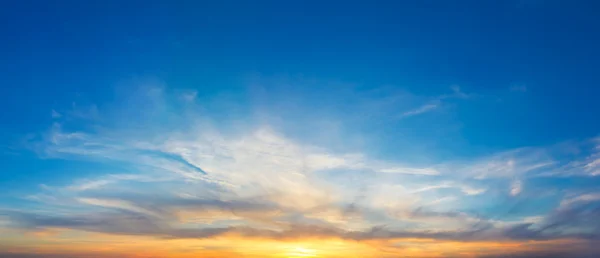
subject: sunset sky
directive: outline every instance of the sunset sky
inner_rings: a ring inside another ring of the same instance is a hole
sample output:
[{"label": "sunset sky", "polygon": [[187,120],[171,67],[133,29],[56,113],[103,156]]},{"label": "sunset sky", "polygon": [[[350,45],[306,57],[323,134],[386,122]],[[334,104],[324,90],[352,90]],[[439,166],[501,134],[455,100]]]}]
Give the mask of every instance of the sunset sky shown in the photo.
[{"label": "sunset sky", "polygon": [[424,1],[114,1],[10,1],[0,2],[0,258],[224,257],[468,257],[489,258],[512,257],[600,257],[600,1],[519,0]]}]

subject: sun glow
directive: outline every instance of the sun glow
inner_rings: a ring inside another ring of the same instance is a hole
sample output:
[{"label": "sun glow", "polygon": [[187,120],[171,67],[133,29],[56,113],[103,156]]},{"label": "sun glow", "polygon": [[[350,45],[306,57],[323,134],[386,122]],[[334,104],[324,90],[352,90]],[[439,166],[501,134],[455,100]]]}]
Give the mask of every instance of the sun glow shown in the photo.
[{"label": "sun glow", "polygon": [[[80,257],[86,253],[94,253],[96,257],[151,257],[194,258],[198,257],[213,258],[232,258],[236,257],[261,258],[298,258],[307,257],[330,258],[358,258],[403,255],[407,257],[432,258],[438,258],[451,256],[470,257],[477,257],[481,255],[496,255],[501,252],[546,251],[550,250],[558,252],[563,251],[563,247],[583,244],[575,240],[558,240],[521,242],[515,241],[491,242],[467,242],[445,241],[430,239],[412,239],[406,238],[353,241],[321,238],[317,239],[294,239],[289,241],[255,238],[247,238],[233,235],[202,239],[159,239],[151,237],[137,236],[122,236],[99,233],[82,232],[59,228],[54,228],[32,234],[18,231],[2,230],[0,227],[0,243],[10,243],[13,247],[12,252],[26,252],[35,249],[36,253],[52,255],[59,254],[72,257]],[[80,242],[81,237],[87,240]],[[74,241],[79,244],[73,246]]]},{"label": "sun glow", "polygon": [[286,255],[286,257],[291,257],[289,258],[298,257],[317,257],[316,250],[312,249],[305,248],[301,247],[296,247],[289,251]]}]

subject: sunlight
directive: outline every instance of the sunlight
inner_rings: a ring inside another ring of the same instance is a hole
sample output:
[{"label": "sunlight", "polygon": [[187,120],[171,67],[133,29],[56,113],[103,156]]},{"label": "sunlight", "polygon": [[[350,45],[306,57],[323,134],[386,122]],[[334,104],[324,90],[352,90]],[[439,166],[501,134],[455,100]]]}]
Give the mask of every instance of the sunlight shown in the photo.
[{"label": "sunlight", "polygon": [[313,249],[309,249],[301,247],[298,247],[294,248],[287,253],[286,256],[291,258],[296,257],[317,257],[316,252],[317,251]]}]

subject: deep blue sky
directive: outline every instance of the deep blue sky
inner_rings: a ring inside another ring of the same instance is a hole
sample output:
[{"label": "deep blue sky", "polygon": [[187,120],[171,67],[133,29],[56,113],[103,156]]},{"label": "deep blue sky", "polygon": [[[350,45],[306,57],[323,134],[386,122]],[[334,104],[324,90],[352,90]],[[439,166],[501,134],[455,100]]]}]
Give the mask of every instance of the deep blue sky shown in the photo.
[{"label": "deep blue sky", "polygon": [[1,13],[1,59],[3,109],[20,112],[2,112],[3,129],[13,132],[34,128],[46,111],[81,93],[92,99],[101,99],[114,81],[133,76],[156,76],[170,84],[209,88],[235,87],[243,75],[254,73],[273,75],[286,74],[340,80],[372,87],[383,85],[398,85],[420,94],[434,94],[454,83],[469,91],[496,94],[515,84],[524,85],[533,96],[521,97],[508,107],[491,104],[461,107],[460,115],[465,136],[470,143],[489,146],[519,147],[525,139],[532,145],[548,144],[566,139],[591,137],[597,133],[599,125],[593,118],[600,110],[595,98],[599,92],[597,69],[600,58],[597,1],[524,1],[370,1],[331,2],[311,1],[221,1],[217,4],[194,1],[161,2],[157,1],[106,1],[91,3],[79,1],[4,1]]}]

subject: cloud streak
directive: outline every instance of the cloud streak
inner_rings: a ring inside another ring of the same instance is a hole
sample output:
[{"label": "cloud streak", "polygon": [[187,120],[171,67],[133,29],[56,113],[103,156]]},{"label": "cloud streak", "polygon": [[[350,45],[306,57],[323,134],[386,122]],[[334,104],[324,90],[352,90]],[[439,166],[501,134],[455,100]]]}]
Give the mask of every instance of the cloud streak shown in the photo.
[{"label": "cloud streak", "polygon": [[426,104],[425,104],[413,110],[410,110],[405,112],[401,114],[400,118],[404,118],[413,116],[425,113],[430,112],[440,107],[440,103],[438,102],[434,102]]}]

